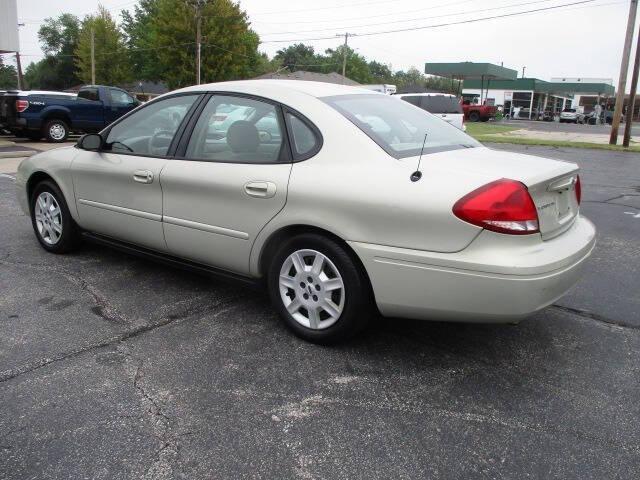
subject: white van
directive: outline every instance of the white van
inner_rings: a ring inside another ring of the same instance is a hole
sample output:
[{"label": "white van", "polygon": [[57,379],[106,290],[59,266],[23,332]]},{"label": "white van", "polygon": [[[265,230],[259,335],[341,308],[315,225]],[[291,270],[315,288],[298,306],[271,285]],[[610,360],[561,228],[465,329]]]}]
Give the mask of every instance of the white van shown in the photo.
[{"label": "white van", "polygon": [[462,106],[459,99],[455,95],[440,93],[413,93],[409,94],[400,94],[395,96],[435,115],[462,130],[466,130],[464,123],[464,114]]},{"label": "white van", "polygon": [[364,85],[360,85],[359,87],[375,91],[381,93],[391,95],[395,94],[397,90],[396,85],[390,84],[368,84]]}]

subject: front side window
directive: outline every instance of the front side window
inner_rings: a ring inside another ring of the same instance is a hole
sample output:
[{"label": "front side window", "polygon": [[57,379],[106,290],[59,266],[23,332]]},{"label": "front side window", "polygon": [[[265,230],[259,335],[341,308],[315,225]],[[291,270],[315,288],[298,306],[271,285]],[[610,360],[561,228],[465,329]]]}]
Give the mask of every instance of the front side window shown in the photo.
[{"label": "front side window", "polygon": [[279,160],[283,144],[282,127],[276,107],[269,103],[253,99],[222,95],[216,95],[211,98],[198,119],[189,142],[185,156],[190,159],[219,162],[262,163],[274,163]]},{"label": "front side window", "polygon": [[351,94],[321,98],[328,104],[357,126],[390,155],[396,158],[403,158],[420,155],[426,134],[424,153],[431,153],[442,151],[482,146],[481,144],[454,126],[420,109],[415,108],[403,101],[389,96],[362,94]]},{"label": "front side window", "polygon": [[106,141],[106,149],[120,153],[128,153],[142,155],[155,155],[162,156],[166,155],[174,136],[187,113],[199,95],[180,95],[151,103],[119,122],[109,131]]},{"label": "front side window", "polygon": [[117,106],[126,106],[130,105],[134,103],[134,99],[127,93],[121,90],[112,88],[108,90],[110,95],[111,104]]}]

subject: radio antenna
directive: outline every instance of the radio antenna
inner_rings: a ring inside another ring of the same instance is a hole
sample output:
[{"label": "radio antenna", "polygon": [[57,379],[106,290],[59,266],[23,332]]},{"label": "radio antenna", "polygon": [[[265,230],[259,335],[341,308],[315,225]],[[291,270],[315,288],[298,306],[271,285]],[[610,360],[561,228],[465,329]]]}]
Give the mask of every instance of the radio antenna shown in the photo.
[{"label": "radio antenna", "polygon": [[424,149],[426,144],[428,134],[429,133],[425,132],[424,138],[419,158],[417,169],[411,174],[410,179],[412,182],[416,182],[422,178],[422,173],[420,169],[421,161]]}]

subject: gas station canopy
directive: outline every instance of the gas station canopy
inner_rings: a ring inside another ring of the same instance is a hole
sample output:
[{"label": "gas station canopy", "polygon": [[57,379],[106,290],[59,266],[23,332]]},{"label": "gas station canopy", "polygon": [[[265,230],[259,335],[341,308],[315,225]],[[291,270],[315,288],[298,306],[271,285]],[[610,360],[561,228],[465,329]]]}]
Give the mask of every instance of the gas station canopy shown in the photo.
[{"label": "gas station canopy", "polygon": [[518,73],[516,70],[503,67],[498,65],[487,63],[461,62],[453,63],[425,63],[425,73],[432,75],[462,80],[516,80]]}]

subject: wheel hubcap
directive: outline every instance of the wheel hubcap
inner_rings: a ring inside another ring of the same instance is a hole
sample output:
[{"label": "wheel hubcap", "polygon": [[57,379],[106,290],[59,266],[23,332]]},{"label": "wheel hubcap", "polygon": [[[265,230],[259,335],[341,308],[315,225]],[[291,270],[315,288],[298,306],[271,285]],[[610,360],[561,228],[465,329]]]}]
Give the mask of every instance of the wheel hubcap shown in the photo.
[{"label": "wheel hubcap", "polygon": [[40,236],[44,242],[50,245],[55,245],[59,240],[62,234],[62,216],[60,207],[55,197],[48,192],[43,192],[37,197],[34,211],[35,215],[36,225]]},{"label": "wheel hubcap", "polygon": [[331,260],[323,254],[314,250],[306,249],[294,252],[285,259],[280,272],[279,288],[282,301],[286,309],[296,321],[305,327],[318,330],[327,328],[334,324],[341,316],[345,301],[345,289],[343,280],[338,270]]},{"label": "wheel hubcap", "polygon": [[53,124],[50,128],[49,132],[51,137],[56,140],[60,140],[60,139],[64,138],[66,132],[65,131],[65,127],[60,124]]}]

